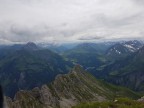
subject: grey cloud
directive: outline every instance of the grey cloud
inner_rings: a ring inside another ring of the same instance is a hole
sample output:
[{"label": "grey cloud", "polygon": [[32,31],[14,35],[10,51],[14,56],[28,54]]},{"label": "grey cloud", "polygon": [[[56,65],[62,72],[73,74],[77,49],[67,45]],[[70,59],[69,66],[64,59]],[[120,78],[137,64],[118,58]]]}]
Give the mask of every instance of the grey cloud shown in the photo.
[{"label": "grey cloud", "polygon": [[41,28],[35,28],[35,27],[33,28],[23,27],[16,25],[12,25],[5,31],[0,31],[0,38],[3,39],[13,42],[20,42],[35,41],[40,40],[46,36],[49,36],[50,38],[50,32],[49,34],[50,30],[48,29],[43,27]]},{"label": "grey cloud", "polygon": [[141,6],[142,5],[144,5],[144,0],[133,0],[134,2]]},{"label": "grey cloud", "polygon": [[0,0],[0,41],[11,42],[16,42],[39,41],[64,41],[91,40],[95,39],[96,40],[122,38],[129,38],[143,37],[144,20],[144,13],[143,0],[90,0],[92,1],[84,0],[39,0]]},{"label": "grey cloud", "polygon": [[82,37],[81,37],[77,40],[95,40],[104,39],[104,37],[98,36],[84,36]]}]

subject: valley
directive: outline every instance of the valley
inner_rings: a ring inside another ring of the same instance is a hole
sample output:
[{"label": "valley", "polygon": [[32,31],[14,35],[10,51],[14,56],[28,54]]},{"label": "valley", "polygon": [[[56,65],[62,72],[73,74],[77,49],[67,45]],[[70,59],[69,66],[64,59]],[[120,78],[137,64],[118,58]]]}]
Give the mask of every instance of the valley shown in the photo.
[{"label": "valley", "polygon": [[[114,99],[119,99],[126,98],[136,100],[141,98],[144,94],[144,56],[144,43],[140,41],[134,40],[129,41],[115,42],[88,43],[83,43],[66,45],[52,45],[48,46],[43,44],[36,44],[32,42],[28,42],[27,44],[18,44],[10,46],[4,46],[0,48],[0,80],[3,90],[5,94],[5,98],[7,102],[7,106],[10,108],[69,108],[73,107],[82,103],[93,102],[97,102],[93,104],[104,104],[103,102],[111,101],[113,103]],[[83,107],[88,105],[84,104]],[[108,105],[112,103],[106,103]]]}]

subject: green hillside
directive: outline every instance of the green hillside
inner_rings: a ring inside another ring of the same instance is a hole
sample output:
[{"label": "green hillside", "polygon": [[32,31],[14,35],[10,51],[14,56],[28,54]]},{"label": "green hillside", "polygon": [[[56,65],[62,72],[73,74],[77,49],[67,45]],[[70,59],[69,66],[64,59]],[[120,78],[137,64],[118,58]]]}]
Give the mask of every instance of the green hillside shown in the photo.
[{"label": "green hillside", "polygon": [[113,101],[98,102],[83,103],[80,104],[74,107],[71,108],[144,108],[144,103],[142,102],[138,102],[138,101],[126,98],[119,98]]},{"label": "green hillside", "polygon": [[29,47],[25,47],[18,50],[12,50],[12,52],[10,53],[5,52],[0,60],[0,82],[2,85],[4,89],[6,95],[9,96],[13,97],[15,93],[19,90],[24,89],[32,89],[33,87],[40,86],[43,84],[51,82],[54,79],[57,74],[62,74],[67,73],[71,66],[73,65],[69,62],[64,60],[62,57],[55,53],[50,51],[50,50],[35,49],[30,46]]}]

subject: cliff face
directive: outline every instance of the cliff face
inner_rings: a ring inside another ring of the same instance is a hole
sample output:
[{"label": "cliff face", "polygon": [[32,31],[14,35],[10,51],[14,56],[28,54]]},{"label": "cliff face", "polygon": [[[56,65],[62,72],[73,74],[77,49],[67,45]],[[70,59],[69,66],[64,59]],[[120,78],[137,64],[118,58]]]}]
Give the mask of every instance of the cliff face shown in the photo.
[{"label": "cliff face", "polygon": [[138,91],[143,92],[144,90],[144,85],[143,87],[144,83],[144,46],[141,48],[136,52],[130,56],[129,56],[125,59],[123,59],[119,61],[117,61],[105,67],[105,69],[100,72],[103,73],[98,76],[100,76],[101,75],[102,77],[102,74],[107,81],[112,83],[116,85],[119,85],[127,87],[135,91]]},{"label": "cliff face", "polygon": [[114,86],[103,82],[96,79],[91,75],[83,70],[80,66],[77,66],[73,68],[73,69],[70,73],[63,75],[58,75],[55,79],[55,81],[48,85],[44,85],[40,88],[37,87],[30,91],[19,91],[15,96],[13,100],[9,98],[6,99],[8,104],[9,108],[70,108],[70,107],[82,102],[97,101],[102,101],[112,99],[117,96],[117,93],[119,96],[136,97],[137,97],[137,95],[131,91],[126,89],[121,88],[117,88]]}]

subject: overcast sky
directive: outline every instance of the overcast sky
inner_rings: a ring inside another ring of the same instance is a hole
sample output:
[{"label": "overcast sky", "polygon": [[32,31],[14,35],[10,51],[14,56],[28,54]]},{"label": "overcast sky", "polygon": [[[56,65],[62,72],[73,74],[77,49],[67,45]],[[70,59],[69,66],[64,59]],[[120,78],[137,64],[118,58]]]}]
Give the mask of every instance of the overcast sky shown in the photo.
[{"label": "overcast sky", "polygon": [[0,0],[0,43],[7,43],[26,42],[30,41],[39,42],[61,42],[68,41],[66,42],[85,41],[103,40],[128,38],[133,39],[140,39],[144,37],[144,0]]}]

